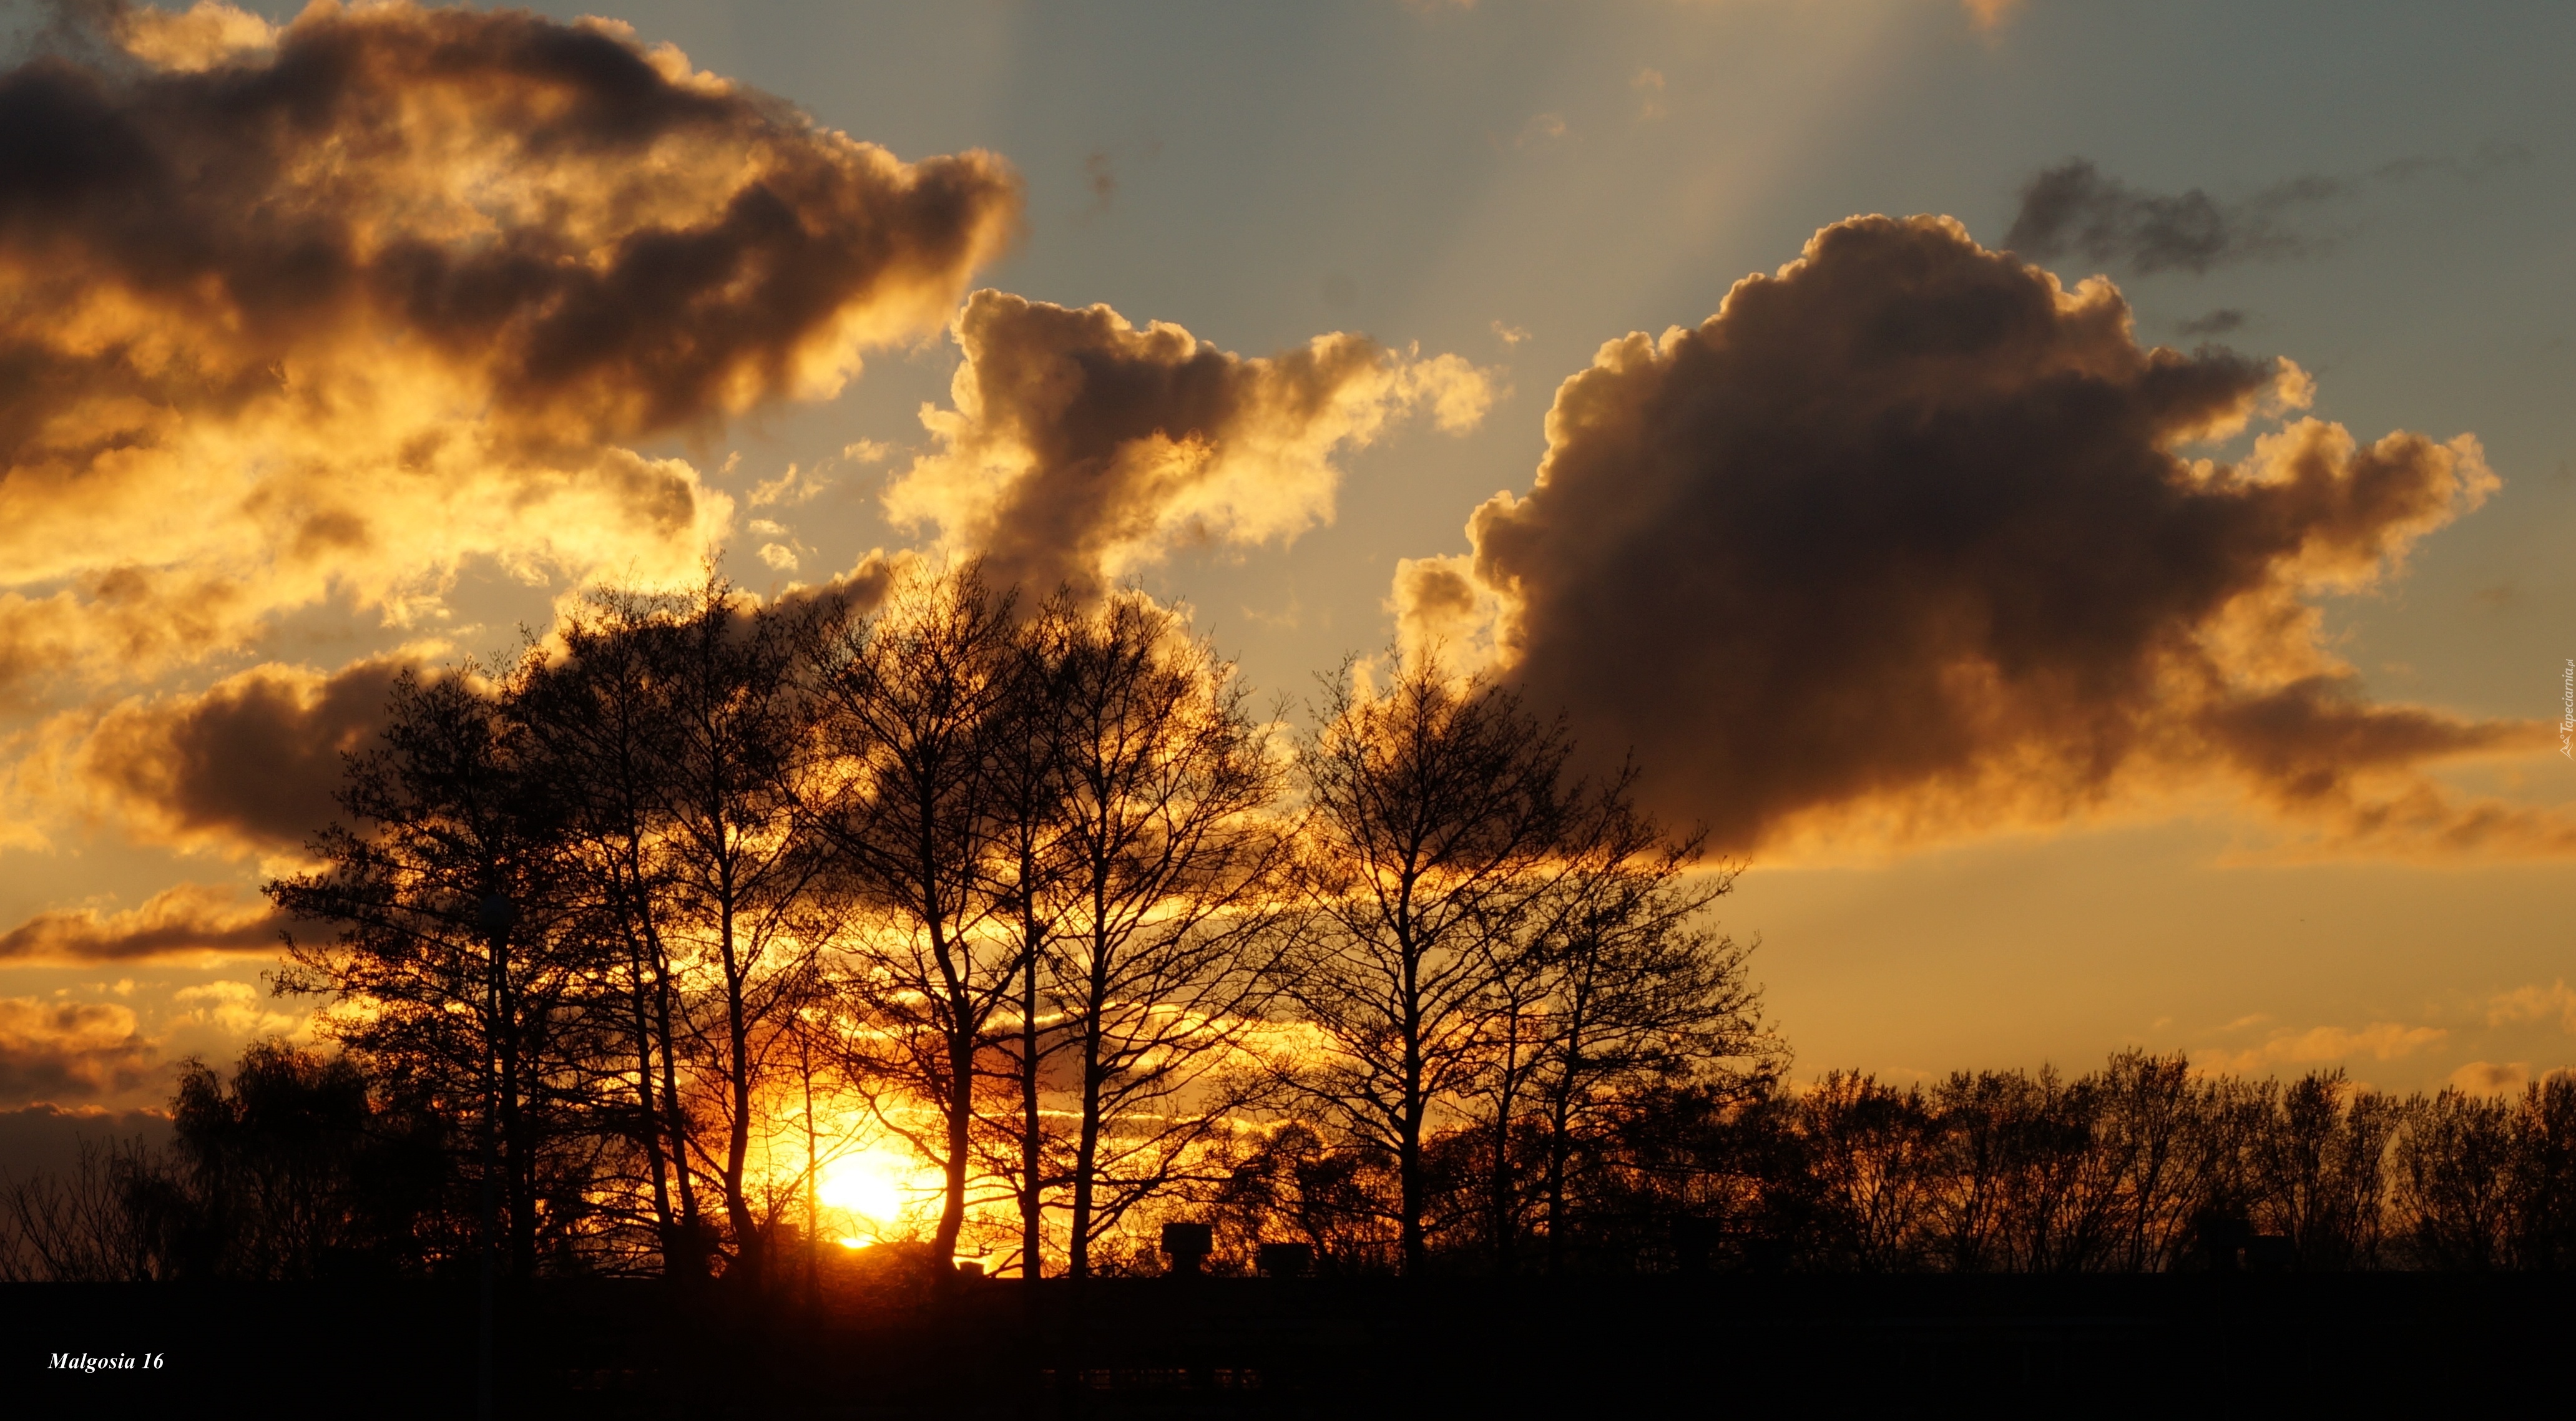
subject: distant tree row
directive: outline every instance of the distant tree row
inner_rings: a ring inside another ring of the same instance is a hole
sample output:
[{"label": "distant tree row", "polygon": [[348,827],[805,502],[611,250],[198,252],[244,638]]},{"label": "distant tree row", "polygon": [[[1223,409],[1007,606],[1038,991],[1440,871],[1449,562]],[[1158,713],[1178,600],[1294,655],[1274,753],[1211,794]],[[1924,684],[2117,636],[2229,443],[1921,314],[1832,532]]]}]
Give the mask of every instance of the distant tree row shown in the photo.
[{"label": "distant tree row", "polygon": [[[1489,1123],[1460,1123],[1426,1142],[1422,1218],[1426,1263],[1444,1272],[2050,1272],[2548,1270],[2576,1269],[2576,1080],[2562,1074],[2507,1097],[2373,1093],[2330,1071],[2288,1081],[2194,1074],[2182,1058],[2130,1052],[2071,1082],[2048,1071],[1970,1073],[1903,1090],[1842,1073],[1798,1093],[1767,1077],[1728,1083],[1662,1081],[1597,1093],[1561,1138],[1542,1109],[1520,1119],[1499,1173]],[[472,1159],[441,1115],[372,1093],[355,1060],[264,1044],[250,1049],[230,1083],[192,1067],[175,1101],[176,1140],[167,1158],[132,1146],[88,1151],[74,1176],[17,1181],[0,1193],[0,1279],[378,1278],[449,1270],[475,1256],[477,1215],[460,1200]],[[1214,1272],[1250,1273],[1259,1244],[1300,1243],[1324,1274],[1390,1273],[1405,1266],[1397,1159],[1362,1136],[1333,1137],[1292,1119],[1249,1134],[1202,1185],[1167,1201],[1214,1229]],[[598,1254],[550,1255],[555,1272],[603,1267]],[[927,1249],[892,1245],[887,1254],[919,1263]],[[1137,1271],[1138,1255],[1112,1255],[1112,1271]]]},{"label": "distant tree row", "polygon": [[714,577],[688,596],[602,593],[509,665],[403,680],[303,873],[270,885],[281,908],[336,931],[291,942],[279,990],[320,996],[336,1056],[256,1046],[228,1082],[199,1065],[182,1077],[171,1154],[95,1153],[75,1178],[16,1183],[0,1203],[0,1266],[13,1276],[286,1278],[348,1273],[654,1274],[782,1289],[821,1273],[819,1180],[857,1147],[922,1163],[938,1182],[916,1220],[878,1253],[948,1280],[960,1255],[1019,1276],[1153,1271],[1155,1223],[1212,1224],[1219,1271],[1251,1268],[1258,1244],[1300,1244],[1325,1272],[1749,1269],[2164,1270],[2191,1267],[2564,1267],[2576,1261],[2576,1087],[2557,1079],[2513,1102],[2194,1076],[2180,1059],[2125,1055],[2089,1077],[1985,1073],[1903,1091],[1844,1074],[1792,1092],[1736,945],[1707,922],[1732,873],[1633,807],[1631,774],[1576,780],[1565,735],[1500,687],[1423,661],[1329,680],[1302,733],[1252,712],[1238,674],[1173,611],[1135,593],[1027,605],[964,569],[909,578],[865,612],[825,596],[758,605]]},{"label": "distant tree row", "polygon": [[[1600,1102],[1596,1123],[1576,1140],[1567,1169],[1572,1204],[1542,1239],[1585,1271],[1739,1269],[1820,1271],[2083,1272],[2576,1269],[2576,1079],[2562,1073],[2508,1098],[2444,1092],[2399,1096],[2352,1086],[2339,1069],[2285,1081],[2193,1073],[2184,1057],[2128,1052],[2073,1080],[2049,1070],[1959,1073],[1931,1085],[1897,1089],[1864,1076],[1835,1072],[1801,1092],[1759,1079],[1743,1089],[1659,1083]],[[1310,1220],[1335,1253],[1369,1257],[1365,1207],[1337,1216],[1330,1203],[1366,1173],[1365,1162],[1282,1135],[1283,1155],[1234,1197],[1244,1233]],[[1507,1260],[1527,1239],[1489,1232],[1481,1209],[1488,1152],[1455,1135],[1440,1142],[1442,1243],[1465,1264]],[[1534,1158],[1549,1145],[1529,1136],[1521,1149]]]}]

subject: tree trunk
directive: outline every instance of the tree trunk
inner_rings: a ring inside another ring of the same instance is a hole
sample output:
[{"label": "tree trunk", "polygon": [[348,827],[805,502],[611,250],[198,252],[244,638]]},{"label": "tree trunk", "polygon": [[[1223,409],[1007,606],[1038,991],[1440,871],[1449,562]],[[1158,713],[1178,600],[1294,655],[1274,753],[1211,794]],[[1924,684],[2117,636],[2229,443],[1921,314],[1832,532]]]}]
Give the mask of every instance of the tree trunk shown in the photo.
[{"label": "tree trunk", "polygon": [[804,1120],[808,1157],[805,1178],[805,1283],[809,1317],[819,1309],[819,1166],[813,1098],[813,1071],[810,1047],[801,1022],[798,1027],[797,1043],[804,1102]]},{"label": "tree trunk", "polygon": [[1570,1067],[1556,1092],[1551,1111],[1547,1195],[1547,1271],[1551,1276],[1563,1273],[1565,1254],[1565,1176],[1570,1150],[1570,1122],[1573,1074]]},{"label": "tree trunk", "polygon": [[970,1006],[962,992],[952,995],[952,1028],[949,1034],[949,1099],[945,1102],[946,1148],[943,1207],[933,1242],[932,1258],[945,1283],[955,1279],[955,1255],[962,1228],[973,1097],[974,1034],[969,1021]]},{"label": "tree trunk", "polygon": [[1427,1269],[1427,1245],[1422,1224],[1424,1181],[1421,1140],[1424,1113],[1418,1098],[1406,1102],[1399,1135],[1400,1231],[1403,1276],[1418,1277]]},{"label": "tree trunk", "polygon": [[1102,928],[1107,913],[1102,887],[1106,869],[1095,861],[1093,868],[1093,926],[1084,1016],[1082,1100],[1074,1178],[1073,1220],[1070,1239],[1070,1273],[1077,1279],[1089,1277],[1089,1252],[1095,1209],[1095,1180],[1101,1125],[1104,1024],[1110,973],[1109,946]]},{"label": "tree trunk", "polygon": [[[665,1240],[665,1269],[675,1266],[682,1278],[704,1278],[707,1266],[704,1228],[696,1195],[687,1121],[677,1088],[673,1006],[667,959],[656,938],[652,940],[655,974],[657,1043],[662,1067],[662,1106],[666,1116],[672,1165],[679,1196],[678,1238]],[[680,1255],[675,1261],[670,1254],[675,1243]]]},{"label": "tree trunk", "polygon": [[[1038,980],[1042,939],[1033,907],[1023,902],[1024,953],[1021,1012],[1022,1057],[1020,1064],[1023,1121],[1021,1210],[1022,1218],[1022,1278],[1033,1282],[1042,1276],[1043,1204],[1041,1171],[1043,1160],[1039,1082]],[[1030,863],[1023,854],[1022,885],[1030,883]]]},{"label": "tree trunk", "polygon": [[1552,1277],[1563,1273],[1565,1258],[1565,1174],[1570,1155],[1570,1126],[1572,1105],[1581,1087],[1585,1025],[1592,1000],[1591,964],[1587,961],[1584,972],[1580,973],[1567,1009],[1566,1035],[1562,1049],[1562,1066],[1550,1101],[1549,1154],[1547,1181],[1547,1271]]},{"label": "tree trunk", "polygon": [[733,905],[729,892],[720,904],[720,946],[726,993],[729,1092],[731,1113],[724,1181],[726,1207],[736,1246],[736,1265],[746,1286],[758,1286],[762,1275],[761,1239],[745,1191],[750,1115],[750,1068],[743,996],[743,978],[738,962]]},{"label": "tree trunk", "polygon": [[674,1223],[660,1117],[653,1082],[653,1053],[641,943],[630,937],[629,950],[631,1023],[636,1053],[639,1134],[647,1155],[647,1167],[651,1177],[657,1236],[664,1241],[668,1269],[667,1246],[673,1234]]},{"label": "tree trunk", "polygon": [[506,935],[494,934],[490,967],[494,1022],[498,1045],[501,1170],[507,1191],[505,1196],[512,1276],[524,1280],[534,1269],[533,1164],[522,1110],[516,1003],[508,985],[509,960]]},{"label": "tree trunk", "polygon": [[1429,1105],[1425,1097],[1419,954],[1414,951],[1410,932],[1399,930],[1402,955],[1403,1051],[1399,1132],[1400,1240],[1403,1276],[1419,1277],[1427,1268],[1427,1246],[1422,1225],[1425,1188],[1421,1139]]},{"label": "tree trunk", "polygon": [[[1507,1276],[1515,1271],[1517,1221],[1515,1203],[1516,1181],[1513,1169],[1510,1137],[1516,1100],[1517,1044],[1515,1039],[1512,1058],[1506,1062],[1504,1080],[1497,1097],[1488,1195],[1489,1225],[1497,1272]],[[1516,1039],[1517,1020],[1513,1027]]]}]

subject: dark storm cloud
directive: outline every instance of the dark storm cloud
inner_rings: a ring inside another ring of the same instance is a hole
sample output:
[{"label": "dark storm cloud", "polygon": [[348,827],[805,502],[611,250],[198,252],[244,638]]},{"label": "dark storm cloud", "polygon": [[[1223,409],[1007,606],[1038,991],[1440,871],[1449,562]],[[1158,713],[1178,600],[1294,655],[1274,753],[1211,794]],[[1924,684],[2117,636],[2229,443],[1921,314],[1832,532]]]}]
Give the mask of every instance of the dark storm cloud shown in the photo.
[{"label": "dark storm cloud", "polygon": [[2038,174],[2024,187],[2018,212],[2003,242],[2008,249],[2032,259],[2051,260],[2071,255],[2144,273],[2175,269],[2203,273],[2215,267],[2253,259],[2297,257],[2317,244],[2287,223],[2288,212],[2345,194],[2349,185],[2341,180],[2311,176],[2277,184],[2243,202],[2222,203],[2197,187],[2179,194],[2146,193],[2103,175],[2091,161],[2076,159]]},{"label": "dark storm cloud", "polygon": [[344,757],[371,744],[394,684],[408,663],[387,659],[358,662],[327,676],[294,667],[260,667],[224,680],[202,694],[128,705],[111,712],[90,736],[80,755],[78,771],[86,782],[118,804],[131,827],[159,838],[208,841],[246,849],[293,849],[337,815],[333,797],[343,781]]},{"label": "dark storm cloud", "polygon": [[2306,399],[2297,368],[2207,349],[2191,356],[2134,342],[2127,305],[2106,281],[2065,290],[2045,271],[1979,247],[1949,219],[1869,217],[1828,227],[1779,275],[1747,277],[1699,328],[1614,341],[1557,392],[1535,489],[1489,500],[1470,521],[1474,558],[1408,565],[1396,597],[1405,625],[1437,631],[1485,596],[1501,606],[1499,654],[1538,704],[1567,706],[1579,735],[1603,757],[1634,746],[1665,809],[1709,822],[1722,846],[1752,847],[1805,811],[1899,808],[1917,828],[2060,815],[2129,785],[2218,768],[2284,805],[2354,805],[2354,778],[2528,739],[2528,728],[2371,705],[2319,645],[2309,591],[2363,585],[2494,486],[2474,443],[2395,434],[2365,448],[2334,426],[2303,419],[2263,438],[2239,464],[2186,460],[2176,448]]},{"label": "dark storm cloud", "polygon": [[983,554],[987,576],[998,586],[1095,588],[1125,565],[1152,558],[1170,541],[1287,538],[1331,514],[1338,450],[1369,444],[1392,417],[1427,404],[1441,428],[1462,431],[1480,419],[1491,397],[1485,376],[1453,355],[1421,359],[1358,335],[1334,332],[1269,358],[1243,357],[1201,341],[1179,326],[1155,321],[1141,331],[1105,304],[1075,310],[986,289],[974,294],[954,325],[965,359],[953,380],[954,409],[923,416],[941,445],[887,492],[888,509],[901,521],[937,523],[948,543]]}]

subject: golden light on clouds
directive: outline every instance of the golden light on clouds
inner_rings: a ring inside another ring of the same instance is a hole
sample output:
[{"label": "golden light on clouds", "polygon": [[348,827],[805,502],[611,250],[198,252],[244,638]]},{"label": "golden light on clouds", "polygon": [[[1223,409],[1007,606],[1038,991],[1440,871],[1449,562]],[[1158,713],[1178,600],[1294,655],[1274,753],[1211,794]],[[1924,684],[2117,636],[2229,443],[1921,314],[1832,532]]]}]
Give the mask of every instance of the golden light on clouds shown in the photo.
[{"label": "golden light on clouds", "polygon": [[[2372,347],[2411,369],[2423,433],[2381,424],[2306,283],[2212,290],[2220,260],[2381,262],[2305,213],[2368,231],[2404,169],[2470,211],[2537,158],[2504,133],[2427,140],[2423,156],[2244,157],[2244,171],[2177,153],[2012,156],[1944,144],[1993,114],[1932,116],[1963,93],[2057,115],[2069,34],[2169,42],[2173,26],[1989,0],[1856,5],[1677,3],[1592,12],[1451,0],[1376,13],[1366,64],[1427,66],[1308,131],[1265,109],[1171,127],[1168,86],[1102,100],[1034,78],[1018,107],[857,80],[878,55],[805,93],[828,113],[964,151],[899,155],[751,85],[810,82],[765,43],[665,18],[737,79],[615,19],[325,0],[282,22],[205,0],[183,10],[68,4],[0,80],[0,795],[13,898],[0,937],[0,1088],[156,1100],[175,1056],[300,1022],[247,984],[283,926],[249,885],[297,867],[398,679],[536,638],[602,582],[665,590],[698,579],[710,550],[765,597],[873,606],[902,578],[979,556],[993,582],[1203,598],[1266,695],[1381,639],[1500,676],[1567,725],[1592,771],[1635,751],[1654,810],[1769,870],[1858,869],[2188,828],[2200,865],[2277,887],[2336,859],[2423,866],[2469,925],[2495,923],[2467,869],[2539,874],[2576,851],[2555,737],[2561,651],[2535,699],[2508,672],[2545,634],[2547,572],[2494,526],[2554,516],[2531,452],[2557,436],[2499,396],[2529,364],[2435,361],[2429,330],[2468,311],[2444,284]],[[2379,1061],[2483,1090],[2544,1076],[2576,1006],[2552,968],[2515,961],[2419,1011],[2430,990],[2161,1012],[2160,1025],[2278,1012],[2224,1037],[2209,1062],[2262,1072]],[[917,1164],[846,1120],[822,1188],[851,1231],[909,1230]],[[1991,934],[2038,962],[2093,928],[2063,903]],[[1852,218],[1782,246],[1858,194],[1964,213],[2001,251],[1951,217]],[[1826,916],[1781,937],[1774,961],[1827,962],[1864,938]],[[1543,428],[1513,408],[1468,347],[1556,388]],[[187,974],[110,1001],[89,973]],[[2312,416],[2318,382],[2275,349],[2325,363],[2340,420]],[[1945,919],[1989,889],[1972,874],[1924,902]],[[1945,984],[1960,1023],[2019,1011]],[[1818,100],[1817,123],[1777,123],[1784,84]],[[1347,35],[1275,64],[1353,65]],[[1846,1037],[1878,1051],[1907,1002]],[[1067,304],[976,288],[1016,274]],[[2031,195],[2081,178],[2049,225]],[[994,270],[1024,240],[1042,265]],[[2145,241],[2178,220],[2181,257]]]},{"label": "golden light on clouds", "polygon": [[279,947],[279,932],[286,924],[264,900],[226,885],[183,882],[157,892],[133,909],[107,910],[91,907],[42,913],[0,935],[0,965],[55,964],[176,958],[200,961],[223,957],[274,958]]},{"label": "golden light on clouds", "polygon": [[2237,1050],[2217,1049],[2194,1055],[2194,1066],[2206,1072],[2265,1075],[2287,1068],[2309,1067],[2346,1060],[2394,1061],[2440,1046],[2451,1034],[2446,1028],[2381,1021],[2354,1028],[2322,1026],[2305,1029],[2277,1028],[2259,1045]]},{"label": "golden light on clouds", "polygon": [[[2294,363],[2140,345],[2125,298],[2104,278],[2065,287],[2046,271],[1977,245],[1952,219],[1869,217],[1834,224],[1777,274],[1745,277],[1704,324],[1608,342],[1557,394],[1534,487],[1490,498],[1469,520],[1472,554],[1401,563],[1392,599],[1402,642],[1500,666],[1544,704],[1563,705],[1598,762],[1634,749],[1665,812],[1710,823],[1721,845],[1778,853],[1796,841],[1919,843],[2166,802],[2213,778],[2346,845],[2395,852],[2565,851],[2576,832],[2546,810],[2456,799],[2424,773],[2432,761],[2528,752],[2546,727],[2374,703],[2325,635],[2317,597],[2383,585],[2420,538],[2477,508],[2499,485],[2476,440],[2395,433],[2366,445],[2339,424],[2299,417],[2314,384]],[[2242,435],[2256,419],[2274,421],[2234,460],[2184,452]]]},{"label": "golden light on clouds", "polygon": [[953,329],[965,358],[953,378],[951,408],[925,407],[920,417],[938,444],[886,489],[885,508],[898,523],[936,530],[945,545],[982,552],[991,578],[1001,585],[1097,587],[1185,542],[1283,543],[1332,515],[1340,452],[1370,445],[1397,419],[1421,409],[1441,431],[1462,432],[1479,424],[1495,395],[1489,375],[1459,357],[1388,348],[1363,336],[1334,332],[1268,358],[1235,355],[1198,340],[1179,325],[1156,321],[1141,330],[1105,304],[1075,310],[987,289],[971,297]]},{"label": "golden light on clouds", "polygon": [[51,1001],[30,997],[0,997],[0,1100],[72,1100],[120,1094],[135,1086],[162,1079],[161,1063],[137,1029],[136,1013],[119,1003]]},{"label": "golden light on clouds", "polygon": [[112,29],[131,65],[37,61],[7,78],[12,129],[47,153],[22,175],[0,246],[0,350],[22,374],[0,398],[0,673],[18,694],[47,677],[128,682],[252,639],[276,612],[337,598],[400,624],[432,615],[447,584],[473,558],[525,579],[579,581],[608,569],[647,582],[686,576],[734,514],[687,461],[638,454],[628,441],[706,426],[767,400],[829,396],[858,371],[862,350],[938,329],[974,271],[1014,234],[1018,181],[998,159],[979,152],[910,164],[710,75],[609,21],[560,26],[526,14],[318,4],[281,29],[215,4],[180,15],[121,10]]}]

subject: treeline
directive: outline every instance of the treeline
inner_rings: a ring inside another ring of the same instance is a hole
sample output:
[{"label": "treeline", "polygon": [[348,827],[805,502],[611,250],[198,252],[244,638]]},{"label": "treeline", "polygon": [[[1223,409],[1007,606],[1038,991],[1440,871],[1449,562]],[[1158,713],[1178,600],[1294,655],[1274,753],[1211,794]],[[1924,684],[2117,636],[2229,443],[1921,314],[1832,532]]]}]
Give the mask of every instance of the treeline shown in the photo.
[{"label": "treeline", "polygon": [[[291,940],[279,990],[319,995],[336,1055],[255,1046],[228,1080],[199,1065],[182,1077],[171,1151],[95,1153],[75,1178],[16,1183],[0,1203],[0,1268],[17,1277],[256,1277],[653,1274],[783,1291],[841,1261],[953,1280],[960,1260],[1017,1276],[1156,1272],[1158,1223],[1211,1225],[1216,1271],[1250,1271],[1262,1244],[1295,1244],[1324,1273],[1744,1270],[2161,1271],[2196,1268],[2562,1268],[2576,1262],[2576,1083],[2557,1077],[2513,1100],[2383,1095],[2323,1074],[2288,1083],[2193,1074],[2181,1058],[2127,1054],[2083,1078],[1988,1072],[1902,1090],[1849,1074],[1791,1090],[1737,945],[1707,921],[1732,872],[1634,807],[1631,776],[1576,780],[1565,735],[1498,686],[1420,663],[1327,681],[1302,733],[1253,712],[1238,675],[1173,611],[1136,594],[1026,605],[963,570],[912,577],[864,612],[829,597],[758,606],[713,578],[691,596],[599,595],[514,663],[401,682],[379,747],[356,758],[312,871],[270,885],[283,910],[334,930]],[[821,1181],[854,1150],[923,1163],[933,1179],[919,1216],[855,1258],[826,1247]]]},{"label": "treeline", "polygon": [[[1800,1092],[1766,1082],[1734,1099],[1704,1088],[1649,1091],[1626,1101],[1585,1141],[1578,1172],[1584,1205],[1566,1247],[1588,1254],[1592,1268],[2074,1273],[2086,1272],[2568,1269],[2576,1266],[2576,1079],[2562,1073],[2506,1099],[2446,1091],[2402,1096],[2352,1086],[2340,1069],[2286,1081],[2194,1073],[2185,1057],[2130,1051],[2073,1080],[2051,1070],[1956,1073],[1936,1083],[1899,1089],[1859,1074],[1833,1073]],[[1478,1157],[1465,1154],[1456,1169],[1472,1175]]]},{"label": "treeline", "polygon": [[[1796,1092],[1765,1076],[1725,1084],[1666,1082],[1605,1095],[1562,1140],[1538,1116],[1520,1121],[1498,1210],[1492,1131],[1460,1124],[1433,1133],[1424,1151],[1427,1262],[1449,1273],[1815,1272],[2554,1271],[2576,1267],[2576,1080],[2561,1074],[2510,1097],[2381,1093],[2352,1086],[2338,1070],[2286,1081],[2193,1073],[2184,1058],[2128,1052],[2088,1076],[1986,1071],[1904,1089],[1843,1073]],[[174,1104],[176,1142],[166,1157],[132,1147],[91,1151],[74,1177],[19,1182],[0,1194],[0,1279],[344,1278],[428,1273],[473,1257],[476,1214],[456,1199],[473,1181],[450,1121],[376,1097],[349,1054],[328,1059],[269,1043],[251,1048],[229,1083],[201,1066],[187,1071]],[[1173,1191],[1169,1205],[1213,1227],[1213,1272],[1250,1273],[1260,1244],[1296,1243],[1328,1275],[1400,1270],[1399,1180],[1386,1152],[1291,1121],[1249,1132],[1202,1188]],[[575,1252],[551,1260],[560,1273],[602,1266]],[[1151,1259],[1127,1252],[1107,1272],[1150,1271]],[[923,1263],[923,1248],[889,1244],[888,1256]]]}]

